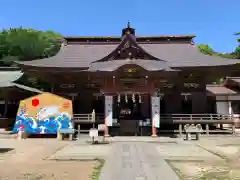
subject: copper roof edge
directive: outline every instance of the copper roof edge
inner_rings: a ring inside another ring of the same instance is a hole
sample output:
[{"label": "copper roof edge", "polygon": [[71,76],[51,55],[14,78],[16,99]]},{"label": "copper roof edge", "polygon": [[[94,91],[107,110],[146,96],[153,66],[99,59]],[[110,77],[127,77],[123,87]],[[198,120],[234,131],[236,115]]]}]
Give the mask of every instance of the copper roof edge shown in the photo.
[{"label": "copper roof edge", "polygon": [[[122,37],[120,36],[65,36],[62,38],[67,39],[96,39],[94,38],[99,39],[119,39]],[[197,36],[193,34],[189,34],[187,35],[162,35],[146,36],[136,36],[136,38],[193,38]]]}]

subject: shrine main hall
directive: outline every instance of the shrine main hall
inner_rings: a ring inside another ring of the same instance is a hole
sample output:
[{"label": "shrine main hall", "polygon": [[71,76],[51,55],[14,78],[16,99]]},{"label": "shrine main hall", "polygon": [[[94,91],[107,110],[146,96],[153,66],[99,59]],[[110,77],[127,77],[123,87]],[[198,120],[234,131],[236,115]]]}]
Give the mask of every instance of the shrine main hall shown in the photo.
[{"label": "shrine main hall", "polygon": [[[94,111],[98,115],[102,114],[106,128],[105,135],[115,133],[132,135],[140,132],[138,127],[143,126],[149,127],[149,133],[155,135],[162,128],[169,126],[168,120],[175,116],[184,117],[196,114],[219,114],[226,110],[221,103],[229,104],[226,98],[219,101],[219,106],[216,97],[216,89],[226,88],[230,88],[223,85],[217,88],[218,85],[207,85],[213,83],[217,78],[229,76],[233,73],[239,70],[239,60],[227,59],[216,56],[209,56],[201,53],[193,40],[195,35],[155,36],[137,36],[134,29],[128,24],[127,28],[122,29],[121,36],[67,37],[64,38],[60,51],[55,56],[48,58],[30,61],[17,62],[20,66],[23,72],[51,84],[51,92],[68,98],[73,101],[73,110],[75,115],[84,114],[90,114]],[[227,96],[230,94],[223,93],[222,96]]]}]

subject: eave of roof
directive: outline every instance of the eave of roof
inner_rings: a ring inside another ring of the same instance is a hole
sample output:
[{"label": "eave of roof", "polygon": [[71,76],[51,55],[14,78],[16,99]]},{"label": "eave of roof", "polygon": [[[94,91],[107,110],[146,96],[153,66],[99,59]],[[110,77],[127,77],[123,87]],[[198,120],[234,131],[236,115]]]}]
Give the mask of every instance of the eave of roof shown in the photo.
[{"label": "eave of roof", "polygon": [[230,89],[229,89],[226,87],[222,85],[207,85],[206,90],[211,93],[215,95],[233,95],[238,93],[234,91]]},{"label": "eave of roof", "polygon": [[21,71],[0,71],[0,87],[9,87],[13,85],[11,83],[19,79],[23,74]]},{"label": "eave of roof", "polygon": [[32,92],[39,93],[43,93],[45,92],[38,89],[27,86],[20,84],[16,83],[12,83],[11,82],[12,86],[14,86],[21,89]]},{"label": "eave of roof", "polygon": [[140,59],[123,59],[121,60],[107,61],[101,62],[97,62],[91,63],[90,67],[86,71],[94,72],[99,71],[111,72],[116,70],[122,66],[127,65],[131,65],[133,64],[139,66],[148,71],[179,71],[169,67],[167,63],[163,61],[150,60]]},{"label": "eave of roof", "polygon": [[226,77],[226,81],[225,82],[227,82],[229,80],[231,80],[235,82],[240,84],[240,77]]},{"label": "eave of roof", "polygon": [[234,89],[238,88],[236,89],[240,88],[240,77],[226,77],[226,79],[224,83],[223,84],[227,87],[232,88],[230,89]]}]

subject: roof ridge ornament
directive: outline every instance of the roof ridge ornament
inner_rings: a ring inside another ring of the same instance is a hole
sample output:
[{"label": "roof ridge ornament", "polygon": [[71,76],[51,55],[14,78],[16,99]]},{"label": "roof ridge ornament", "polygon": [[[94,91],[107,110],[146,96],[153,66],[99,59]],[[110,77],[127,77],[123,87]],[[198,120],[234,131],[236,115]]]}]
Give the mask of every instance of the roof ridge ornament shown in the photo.
[{"label": "roof ridge ornament", "polygon": [[130,22],[128,20],[127,27],[128,28],[132,28],[130,26]]},{"label": "roof ridge ornament", "polygon": [[133,34],[131,35],[135,36],[135,29],[130,26],[130,22],[128,20],[127,27],[123,29],[122,30],[122,37],[126,36],[128,34]]}]

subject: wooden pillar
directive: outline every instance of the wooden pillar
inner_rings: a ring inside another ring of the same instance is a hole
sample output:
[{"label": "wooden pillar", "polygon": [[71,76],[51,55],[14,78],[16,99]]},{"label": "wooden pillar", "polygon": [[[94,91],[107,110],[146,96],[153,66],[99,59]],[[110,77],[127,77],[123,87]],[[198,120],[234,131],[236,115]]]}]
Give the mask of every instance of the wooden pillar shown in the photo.
[{"label": "wooden pillar", "polygon": [[3,116],[6,118],[7,117],[8,109],[8,99],[6,97],[4,105],[4,112]]},{"label": "wooden pillar", "polygon": [[54,93],[54,84],[52,82],[51,87],[51,93]]},{"label": "wooden pillar", "polygon": [[105,123],[104,136],[109,136],[109,128],[107,127],[112,126],[113,117],[112,119],[113,111],[113,96],[109,96],[105,95]]}]

